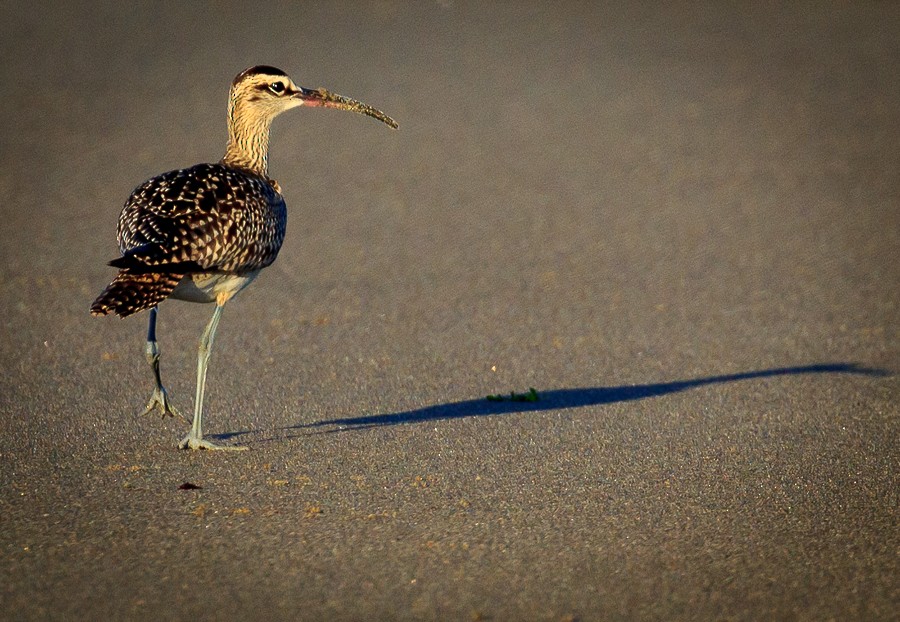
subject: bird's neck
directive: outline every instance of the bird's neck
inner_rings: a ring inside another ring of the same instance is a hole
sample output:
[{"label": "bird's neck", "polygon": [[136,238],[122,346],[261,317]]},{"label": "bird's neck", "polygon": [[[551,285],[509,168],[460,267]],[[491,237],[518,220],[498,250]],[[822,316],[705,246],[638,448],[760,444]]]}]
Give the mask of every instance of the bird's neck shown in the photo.
[{"label": "bird's neck", "polygon": [[268,177],[268,168],[267,164],[271,119],[256,115],[242,114],[245,112],[240,105],[232,100],[229,106],[228,124],[229,138],[225,153],[221,161],[224,165],[244,169],[263,177]]}]

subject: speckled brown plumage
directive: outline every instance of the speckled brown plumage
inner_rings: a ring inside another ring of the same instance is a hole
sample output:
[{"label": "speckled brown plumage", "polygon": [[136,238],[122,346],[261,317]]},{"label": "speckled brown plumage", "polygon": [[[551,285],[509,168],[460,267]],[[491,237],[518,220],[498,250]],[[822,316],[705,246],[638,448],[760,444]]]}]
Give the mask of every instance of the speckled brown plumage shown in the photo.
[{"label": "speckled brown plumage", "polygon": [[95,315],[105,315],[112,313],[125,317],[142,310],[156,306],[168,297],[185,275],[178,273],[135,272],[123,268],[92,305],[91,312]]},{"label": "speckled brown plumage", "polygon": [[[149,180],[136,189],[126,203],[118,222],[117,238],[122,257],[110,263],[122,269],[114,282],[100,295],[90,309],[96,315],[115,313],[123,317],[154,306],[167,297],[179,282],[168,278],[134,278],[139,273],[184,274],[203,272],[243,274],[269,266],[276,258],[285,236],[286,209],[284,200],[272,181],[251,172],[218,164],[202,164],[193,167],[169,172]],[[125,292],[127,285],[134,286],[136,292]]]}]

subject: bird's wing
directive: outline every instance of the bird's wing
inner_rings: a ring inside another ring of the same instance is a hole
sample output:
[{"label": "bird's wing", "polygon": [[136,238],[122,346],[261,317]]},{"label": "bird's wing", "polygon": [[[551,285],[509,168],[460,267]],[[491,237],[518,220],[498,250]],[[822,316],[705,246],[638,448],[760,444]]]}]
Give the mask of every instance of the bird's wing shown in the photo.
[{"label": "bird's wing", "polygon": [[267,180],[227,167],[209,164],[170,172],[147,181],[134,191],[124,207],[119,220],[118,237],[123,257],[113,262],[116,267],[150,271],[186,271],[207,270],[238,271],[258,269],[269,265],[275,258],[283,240],[286,212],[283,199]]}]

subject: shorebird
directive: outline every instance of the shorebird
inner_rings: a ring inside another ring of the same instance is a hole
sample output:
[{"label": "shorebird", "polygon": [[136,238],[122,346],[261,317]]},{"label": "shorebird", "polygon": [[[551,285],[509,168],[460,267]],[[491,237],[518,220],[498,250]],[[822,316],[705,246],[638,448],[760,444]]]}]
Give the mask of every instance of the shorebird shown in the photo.
[{"label": "shorebird", "polygon": [[112,313],[124,317],[150,309],[145,354],[155,378],[155,387],[143,414],[159,411],[163,417],[179,415],[161,381],[156,326],[159,303],[168,298],[217,305],[199,341],[195,404],[190,433],[178,444],[181,449],[246,449],[242,447],[220,446],[202,438],[202,412],[208,362],[216,330],[225,304],[254,280],[261,270],[274,262],[285,238],[286,208],[279,184],[268,176],[268,150],[271,122],[282,112],[298,106],[337,108],[368,115],[396,129],[396,121],[370,106],[320,88],[310,89],[297,86],[284,71],[270,66],[254,66],[238,74],[231,84],[228,106],[228,142],[224,156],[217,164],[202,164],[165,173],[142,183],[129,197],[118,220],[117,238],[121,256],[108,264],[119,269],[118,274],[91,306],[91,313],[99,317]]}]

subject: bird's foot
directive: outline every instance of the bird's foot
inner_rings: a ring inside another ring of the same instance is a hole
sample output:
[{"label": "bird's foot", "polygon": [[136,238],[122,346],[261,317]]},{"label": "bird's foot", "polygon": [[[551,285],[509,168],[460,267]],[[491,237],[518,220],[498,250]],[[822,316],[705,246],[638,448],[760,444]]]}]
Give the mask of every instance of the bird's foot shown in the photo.
[{"label": "bird's foot", "polygon": [[139,415],[144,416],[150,414],[155,411],[159,411],[162,417],[177,417],[189,425],[191,421],[181,413],[170,401],[166,389],[162,387],[156,387],[146,407]]},{"label": "bird's foot", "polygon": [[238,451],[247,450],[247,447],[243,446],[231,446],[217,445],[209,441],[194,436],[189,434],[178,445],[179,449],[204,450],[219,450]]}]

